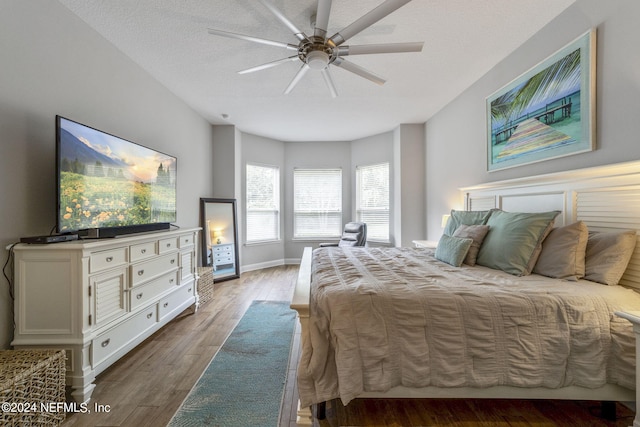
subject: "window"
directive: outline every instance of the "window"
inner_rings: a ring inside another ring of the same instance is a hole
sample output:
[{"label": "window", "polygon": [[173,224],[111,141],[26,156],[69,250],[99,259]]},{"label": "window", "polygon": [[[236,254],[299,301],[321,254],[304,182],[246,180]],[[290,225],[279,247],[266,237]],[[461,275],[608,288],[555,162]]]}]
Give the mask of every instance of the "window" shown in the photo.
[{"label": "window", "polygon": [[248,164],[246,166],[246,213],[247,229],[246,238],[247,242],[251,242],[277,240],[280,238],[280,221],[279,168],[271,166],[263,166]]},{"label": "window", "polygon": [[356,217],[357,221],[367,223],[367,238],[371,240],[389,241],[389,163],[378,164],[365,166],[360,166],[356,168]]},{"label": "window", "polygon": [[338,169],[294,169],[294,238],[325,237],[339,237],[342,232],[342,171]]}]

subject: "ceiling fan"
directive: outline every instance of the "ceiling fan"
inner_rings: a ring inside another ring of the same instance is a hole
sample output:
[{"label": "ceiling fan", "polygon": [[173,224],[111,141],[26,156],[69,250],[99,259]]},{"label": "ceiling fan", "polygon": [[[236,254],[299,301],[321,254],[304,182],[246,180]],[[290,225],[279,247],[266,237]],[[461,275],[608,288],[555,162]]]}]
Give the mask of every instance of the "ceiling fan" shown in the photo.
[{"label": "ceiling fan", "polygon": [[310,69],[320,71],[332,96],[337,97],[337,91],[330,72],[330,65],[339,67],[380,85],[385,84],[385,79],[345,59],[346,56],[368,54],[412,52],[421,52],[424,42],[396,43],[361,45],[343,45],[344,42],[393,12],[412,0],[386,0],[381,4],[332,36],[326,38],[332,0],[318,0],[317,11],[311,18],[311,23],[314,31],[312,36],[308,36],[293,23],[278,9],[268,0],[259,0],[270,12],[292,31],[294,35],[299,41],[297,45],[288,43],[270,40],[252,36],[208,28],[210,34],[284,48],[297,53],[291,56],[239,71],[239,75],[266,69],[289,62],[302,61],[301,67],[285,90],[288,95]]}]

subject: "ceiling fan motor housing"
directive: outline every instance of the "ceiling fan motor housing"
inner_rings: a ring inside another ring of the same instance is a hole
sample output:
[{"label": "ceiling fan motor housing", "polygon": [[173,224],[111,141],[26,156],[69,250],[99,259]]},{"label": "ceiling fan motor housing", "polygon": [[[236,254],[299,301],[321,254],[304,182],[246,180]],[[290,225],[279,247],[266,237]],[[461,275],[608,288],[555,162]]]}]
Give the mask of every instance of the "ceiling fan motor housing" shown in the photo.
[{"label": "ceiling fan motor housing", "polygon": [[302,62],[306,63],[311,69],[321,70],[327,67],[335,58],[332,47],[326,44],[324,38],[316,36],[312,36],[307,42],[304,41],[300,42],[298,56]]}]

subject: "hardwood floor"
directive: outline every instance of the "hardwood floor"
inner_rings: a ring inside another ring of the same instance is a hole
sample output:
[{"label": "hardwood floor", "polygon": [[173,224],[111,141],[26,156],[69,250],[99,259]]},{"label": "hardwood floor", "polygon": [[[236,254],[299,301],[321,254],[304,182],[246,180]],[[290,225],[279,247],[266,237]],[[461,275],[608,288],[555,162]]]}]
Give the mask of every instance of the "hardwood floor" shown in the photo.
[{"label": "hardwood floor", "polygon": [[[90,413],[68,414],[64,426],[163,426],[167,424],[203,371],[253,300],[290,300],[297,275],[297,266],[284,266],[245,273],[238,279],[215,284],[213,299],[205,304],[194,315],[189,309],[97,377],[95,389],[89,405]],[[497,400],[468,399],[452,400],[356,400],[346,407],[335,401],[328,403],[327,420],[315,421],[314,427],[353,426],[484,426],[488,427],[515,426],[629,426],[632,422],[633,412],[617,403],[618,420],[612,423],[591,414],[600,407],[594,402]],[[299,352],[299,330],[297,328],[283,402],[280,427],[295,427],[297,395],[295,383],[295,374]],[[99,413],[94,410],[96,404],[103,405],[104,411]]]}]

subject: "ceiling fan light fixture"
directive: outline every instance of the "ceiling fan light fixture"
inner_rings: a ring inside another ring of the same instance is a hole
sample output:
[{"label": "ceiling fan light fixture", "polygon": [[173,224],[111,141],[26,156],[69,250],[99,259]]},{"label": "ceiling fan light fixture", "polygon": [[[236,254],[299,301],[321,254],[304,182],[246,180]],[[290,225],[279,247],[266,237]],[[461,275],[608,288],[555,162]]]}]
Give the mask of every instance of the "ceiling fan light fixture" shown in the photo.
[{"label": "ceiling fan light fixture", "polygon": [[330,57],[326,52],[318,50],[309,52],[306,56],[306,60],[307,64],[311,69],[320,70],[325,69],[329,63]]}]

